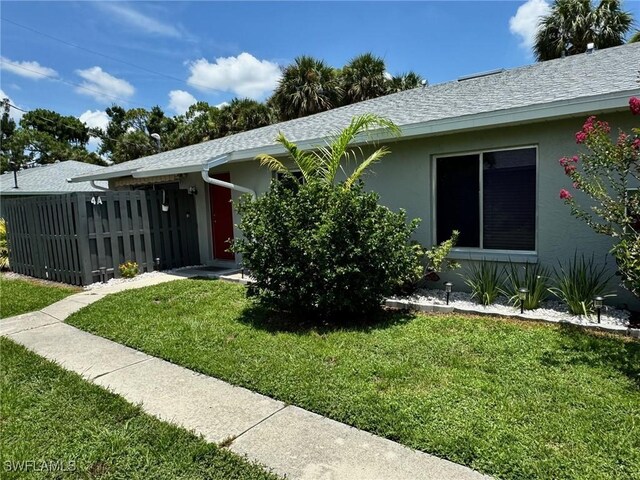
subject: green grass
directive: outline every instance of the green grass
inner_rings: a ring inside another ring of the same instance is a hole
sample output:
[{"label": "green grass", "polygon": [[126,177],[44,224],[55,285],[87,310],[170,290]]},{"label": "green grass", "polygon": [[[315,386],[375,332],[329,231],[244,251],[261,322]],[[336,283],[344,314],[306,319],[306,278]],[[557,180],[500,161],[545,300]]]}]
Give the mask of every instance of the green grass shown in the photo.
[{"label": "green grass", "polygon": [[243,286],[216,281],[184,280],[109,296],[68,318],[69,323],[173,362],[302,407],[504,479],[640,479],[640,342],[589,334],[574,329],[492,318],[451,315],[433,316],[388,314],[366,327],[350,326],[342,328],[286,327],[246,299]]},{"label": "green grass", "polygon": [[[0,435],[2,439],[0,477],[40,478],[195,479],[276,479],[261,468],[211,444],[185,430],[160,421],[143,413],[141,408],[130,404],[120,397],[85,381],[76,374],[68,372],[6,339],[0,339],[0,346],[2,355],[0,385]],[[30,459],[40,468],[42,461],[65,466],[69,470],[75,462],[75,471],[62,472],[7,472],[7,464],[16,466]]]},{"label": "green grass", "polygon": [[17,279],[8,279],[0,275],[0,318],[5,318],[41,309],[66,297],[79,291],[79,288],[44,284],[33,281]]}]

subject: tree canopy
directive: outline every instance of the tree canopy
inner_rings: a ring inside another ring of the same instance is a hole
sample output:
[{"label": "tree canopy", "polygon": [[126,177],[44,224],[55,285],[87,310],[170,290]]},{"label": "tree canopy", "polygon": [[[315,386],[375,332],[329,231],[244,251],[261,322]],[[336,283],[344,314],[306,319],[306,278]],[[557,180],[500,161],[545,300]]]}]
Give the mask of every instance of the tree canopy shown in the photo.
[{"label": "tree canopy", "polygon": [[624,44],[625,37],[633,24],[633,17],[629,12],[623,11],[620,0],[601,0],[596,7],[591,0],[556,0],[552,6],[549,14],[541,18],[534,45],[534,52],[538,61],[544,61],[585,52],[589,43],[593,43],[596,49],[603,49]]}]

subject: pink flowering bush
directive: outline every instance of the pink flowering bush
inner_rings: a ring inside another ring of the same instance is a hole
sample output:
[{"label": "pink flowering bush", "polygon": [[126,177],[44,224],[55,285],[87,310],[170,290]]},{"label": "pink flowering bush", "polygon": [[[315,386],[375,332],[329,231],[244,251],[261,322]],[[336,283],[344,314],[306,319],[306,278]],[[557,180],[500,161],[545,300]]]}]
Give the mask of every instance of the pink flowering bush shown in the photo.
[{"label": "pink flowering bush", "polygon": [[[640,181],[640,128],[632,128],[632,134],[620,131],[614,141],[611,135],[611,128],[607,122],[598,120],[595,116],[590,116],[584,123],[582,128],[575,136],[576,143],[586,146],[587,151],[571,157],[562,157],[559,162],[566,176],[571,180],[573,189],[588,207],[581,205],[576,197],[566,188],[561,189],[559,196],[571,209],[573,215],[583,220],[597,232],[616,238],[617,242],[611,252],[616,259],[624,286],[640,298],[640,194],[637,188]],[[634,115],[640,115],[640,99],[632,97],[629,102],[630,111]]]}]

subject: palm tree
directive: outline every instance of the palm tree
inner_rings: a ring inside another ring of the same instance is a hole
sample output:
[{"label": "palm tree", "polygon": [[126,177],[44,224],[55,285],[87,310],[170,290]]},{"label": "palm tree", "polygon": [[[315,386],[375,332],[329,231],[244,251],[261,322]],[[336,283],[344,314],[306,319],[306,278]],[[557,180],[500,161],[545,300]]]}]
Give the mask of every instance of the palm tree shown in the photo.
[{"label": "palm tree", "polygon": [[596,48],[602,49],[624,44],[624,38],[633,22],[632,14],[621,10],[621,0],[601,0],[598,6],[594,8],[590,0],[556,0],[549,14],[540,20],[539,26],[534,46],[534,52],[538,62],[585,52],[589,43],[593,43]]},{"label": "palm tree", "polygon": [[[275,140],[285,147],[295,165],[295,169],[301,172],[305,182],[318,181],[328,184],[334,184],[339,170],[345,174],[346,179],[343,185],[345,189],[350,189],[353,184],[365,173],[366,169],[383,158],[389,151],[386,147],[382,146],[365,158],[363,151],[359,148],[350,147],[350,145],[359,135],[364,134],[372,129],[382,128],[394,135],[400,135],[400,130],[391,120],[372,114],[365,114],[353,118],[347,127],[333,136],[325,145],[312,151],[304,151],[298,148],[296,144],[288,140],[281,131]],[[268,154],[263,154],[256,157],[264,165],[274,171],[290,177],[293,180],[297,180],[289,168],[281,161]],[[344,169],[345,163],[355,162],[356,166],[349,175]]]},{"label": "palm tree", "polygon": [[276,111],[280,120],[287,120],[306,116],[331,109],[339,105],[341,90],[335,70],[320,60],[307,56],[300,56],[295,59],[293,64],[286,67],[283,71],[282,77],[273,95],[268,102]]},{"label": "palm tree", "polygon": [[251,99],[242,99],[234,98],[229,104],[224,106],[220,109],[219,124],[219,128],[221,136],[233,134],[257,128],[271,124],[271,111],[266,105]]},{"label": "palm tree", "polygon": [[635,32],[629,40],[628,43],[633,43],[640,42],[640,30],[639,30]]},{"label": "palm tree", "polygon": [[344,93],[343,104],[350,104],[370,99],[379,97],[387,93],[386,67],[383,59],[370,53],[365,53],[355,57],[342,69],[341,75]]},{"label": "palm tree", "polygon": [[423,78],[418,74],[410,70],[409,72],[394,76],[389,80],[387,82],[387,89],[388,93],[396,93],[407,90],[415,88],[422,84]]}]

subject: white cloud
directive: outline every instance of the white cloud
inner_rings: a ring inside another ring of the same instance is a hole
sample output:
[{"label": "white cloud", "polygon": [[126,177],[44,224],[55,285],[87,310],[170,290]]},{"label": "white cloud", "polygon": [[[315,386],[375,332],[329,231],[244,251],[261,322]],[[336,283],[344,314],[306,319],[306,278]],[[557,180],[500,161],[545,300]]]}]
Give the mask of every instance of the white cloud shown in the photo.
[{"label": "white cloud", "polygon": [[173,90],[169,92],[169,108],[175,111],[176,114],[180,115],[185,114],[189,107],[197,102],[196,98],[188,92],[181,90]]},{"label": "white cloud", "polygon": [[[9,115],[16,123],[20,121],[20,120],[24,114],[23,112],[14,108],[10,108]],[[19,107],[1,88],[0,90],[0,100],[7,98],[9,99],[9,103],[11,104]],[[0,115],[4,112],[0,111]]]},{"label": "white cloud", "polygon": [[125,80],[113,76],[104,71],[100,67],[96,66],[91,68],[83,70],[76,70],[76,74],[85,80],[81,85],[82,88],[78,87],[75,92],[91,96],[100,102],[109,103],[121,98],[126,100],[134,94],[135,90],[133,86]]},{"label": "white cloud", "polygon": [[220,109],[226,106],[230,105],[229,102],[224,101],[214,106],[217,108]]},{"label": "white cloud", "polygon": [[31,79],[38,80],[48,77],[57,77],[58,73],[54,69],[40,65],[37,61],[14,61],[2,56],[0,59],[0,69],[5,70],[20,76]]},{"label": "white cloud", "polygon": [[250,54],[245,52],[235,57],[218,57],[213,64],[203,58],[190,63],[189,68],[191,74],[187,81],[192,86],[204,90],[209,89],[228,92],[232,92],[241,97],[247,97],[255,99],[260,99],[275,88],[281,76],[281,70],[277,64],[264,60],[259,60]]},{"label": "white cloud", "polygon": [[142,13],[121,2],[95,2],[95,6],[114,15],[119,20],[147,33],[174,38],[179,38],[183,35],[176,27],[168,23],[165,23]]},{"label": "white cloud", "polygon": [[90,128],[101,128],[102,130],[106,130],[110,119],[106,112],[102,110],[87,110],[78,117],[80,121],[84,123]]},{"label": "white cloud", "polygon": [[550,5],[544,0],[528,0],[518,8],[515,15],[509,19],[509,26],[511,33],[520,37],[522,46],[526,48],[531,48],[534,44],[539,22],[541,17],[549,14],[550,10]]},{"label": "white cloud", "polygon": [[[86,124],[90,128],[100,128],[104,131],[107,127],[109,122],[109,117],[104,110],[94,110],[96,111],[87,110],[78,117],[80,121]],[[97,151],[101,144],[101,139],[92,136],[89,140],[88,145],[88,149],[91,151]]]}]

